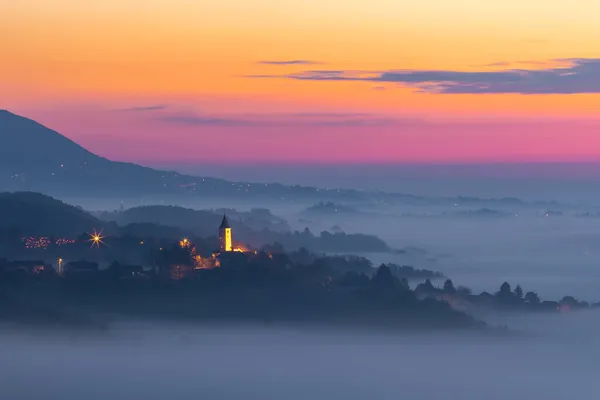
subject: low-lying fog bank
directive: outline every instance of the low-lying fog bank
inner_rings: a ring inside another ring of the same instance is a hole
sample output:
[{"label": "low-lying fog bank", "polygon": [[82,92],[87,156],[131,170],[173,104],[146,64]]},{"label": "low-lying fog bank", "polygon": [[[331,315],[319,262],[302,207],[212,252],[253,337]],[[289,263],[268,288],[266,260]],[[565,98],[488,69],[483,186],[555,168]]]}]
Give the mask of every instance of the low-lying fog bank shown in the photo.
[{"label": "low-lying fog bank", "polygon": [[537,335],[522,337],[494,337],[448,334],[415,335],[355,334],[330,331],[275,329],[237,326],[206,328],[178,325],[138,323],[118,324],[105,335],[79,336],[62,334],[58,336],[38,332],[31,334],[3,331],[0,335],[0,350],[4,362],[0,364],[2,398],[14,400],[43,398],[72,400],[145,399],[394,399],[402,398],[463,400],[500,399],[532,400],[595,399],[600,385],[597,380],[600,349],[596,333],[600,325],[599,312],[587,312],[569,315],[538,316],[532,326],[515,317],[508,318],[516,325]]}]

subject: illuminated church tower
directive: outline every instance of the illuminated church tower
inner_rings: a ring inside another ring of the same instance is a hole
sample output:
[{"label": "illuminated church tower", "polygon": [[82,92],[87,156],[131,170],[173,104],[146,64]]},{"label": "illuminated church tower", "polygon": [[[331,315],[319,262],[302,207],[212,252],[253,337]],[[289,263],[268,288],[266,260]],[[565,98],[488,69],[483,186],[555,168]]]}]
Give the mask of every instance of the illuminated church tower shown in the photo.
[{"label": "illuminated church tower", "polygon": [[219,243],[221,252],[232,252],[232,235],[231,228],[227,218],[224,214],[222,222],[219,228]]}]

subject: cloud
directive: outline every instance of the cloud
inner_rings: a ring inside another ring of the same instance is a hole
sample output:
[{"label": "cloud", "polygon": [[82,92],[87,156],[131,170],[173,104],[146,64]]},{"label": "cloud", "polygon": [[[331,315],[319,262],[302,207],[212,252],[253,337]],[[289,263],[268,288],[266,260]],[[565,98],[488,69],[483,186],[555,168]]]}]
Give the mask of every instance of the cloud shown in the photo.
[{"label": "cloud", "polygon": [[119,109],[116,111],[127,112],[136,112],[155,111],[159,111],[167,109],[167,105],[163,104],[157,104],[155,105],[141,106],[137,106],[126,108]]},{"label": "cloud", "polygon": [[315,70],[286,75],[259,76],[265,78],[281,78],[299,80],[322,81],[360,81],[380,83],[395,83],[414,88],[421,92],[448,94],[506,94],[510,93],[527,94],[559,94],[600,93],[600,59],[587,59],[580,58],[553,60],[544,63],[538,68],[517,68],[494,71],[481,71],[469,72],[450,70],[406,70],[372,71]]},{"label": "cloud", "polygon": [[267,65],[279,66],[288,65],[317,65],[322,63],[320,62],[308,60],[263,60],[257,62],[258,64]]},{"label": "cloud", "polygon": [[177,115],[169,115],[158,117],[157,119],[163,122],[181,125],[196,126],[248,126],[255,125],[256,121],[226,117],[219,117],[203,116],[192,114],[181,114]]},{"label": "cloud", "polygon": [[393,124],[398,121],[393,119],[365,113],[304,113],[261,115],[230,115],[218,116],[202,115],[191,113],[182,113],[180,114],[163,115],[156,118],[158,120],[165,123],[190,126],[209,126],[224,127],[228,126],[251,127],[286,126],[305,126],[309,127],[330,126],[372,126]]},{"label": "cloud", "polygon": [[347,118],[366,117],[370,117],[373,115],[368,113],[350,112],[329,112],[331,113],[323,112],[300,112],[296,113],[290,114],[291,116],[303,118]]},{"label": "cloud", "polygon": [[485,67],[507,67],[511,65],[511,63],[509,62],[493,62],[495,63],[491,63],[483,65]]}]

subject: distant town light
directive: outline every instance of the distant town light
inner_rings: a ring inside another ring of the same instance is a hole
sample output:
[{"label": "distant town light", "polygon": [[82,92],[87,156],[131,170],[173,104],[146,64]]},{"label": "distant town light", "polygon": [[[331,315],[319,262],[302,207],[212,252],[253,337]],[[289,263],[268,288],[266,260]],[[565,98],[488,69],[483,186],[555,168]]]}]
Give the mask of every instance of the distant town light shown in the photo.
[{"label": "distant town light", "polygon": [[93,233],[88,235],[90,235],[90,241],[92,242],[91,247],[95,246],[99,248],[100,246],[100,244],[104,244],[103,239],[106,237],[102,236],[102,230],[99,232],[98,232],[94,229]]}]

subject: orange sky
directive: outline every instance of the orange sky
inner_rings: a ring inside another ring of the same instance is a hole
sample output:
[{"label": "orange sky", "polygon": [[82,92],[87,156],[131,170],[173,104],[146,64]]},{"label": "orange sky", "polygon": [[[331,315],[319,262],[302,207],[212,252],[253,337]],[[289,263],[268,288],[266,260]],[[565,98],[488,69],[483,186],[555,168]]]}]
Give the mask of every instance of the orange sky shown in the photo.
[{"label": "orange sky", "polygon": [[[92,145],[100,127],[88,128],[94,118],[105,121],[111,110],[163,104],[167,113],[220,116],[275,115],[316,112],[327,113],[366,113],[388,118],[418,118],[428,120],[460,120],[469,129],[482,129],[477,123],[469,127],[469,121],[485,119],[494,127],[504,118],[580,119],[600,116],[600,94],[454,94],[420,93],[415,88],[391,82],[254,79],[248,75],[286,75],[312,70],[375,71],[408,70],[497,71],[509,68],[540,69],[536,63],[559,59],[600,59],[600,30],[597,25],[600,3],[595,0],[506,0],[499,2],[472,0],[372,0],[368,2],[341,0],[144,0],[23,0],[0,3],[0,106],[48,123],[76,139],[82,138]],[[129,134],[141,140],[152,128],[156,136],[175,130],[190,135],[191,140],[210,141],[223,134],[223,127],[195,126],[148,127],[149,112],[114,119],[126,126]],[[449,144],[448,151],[465,160],[475,158],[477,150],[466,154],[459,149],[461,135],[436,129],[436,141]],[[315,65],[260,65],[261,60],[276,61],[305,60],[318,61]],[[410,142],[382,135],[389,147],[416,145],[416,141]],[[73,119],[69,110],[84,106],[90,119]],[[143,153],[125,153],[118,156],[153,160],[152,148]],[[340,127],[319,128],[320,138],[335,137]],[[292,141],[300,141],[310,126],[295,126]],[[343,158],[361,160],[354,147],[346,145]],[[265,160],[275,151],[263,137],[264,154],[253,155]],[[501,148],[510,147],[514,137],[508,132]],[[237,133],[249,128],[239,124],[228,129]],[[511,158],[499,150],[492,158]],[[543,154],[560,154],[559,148],[551,148]],[[489,66],[493,63],[525,62],[529,63]],[[109,122],[104,129],[122,132]],[[568,153],[563,158],[578,158],[577,153]],[[368,158],[377,159],[376,152]]]}]

